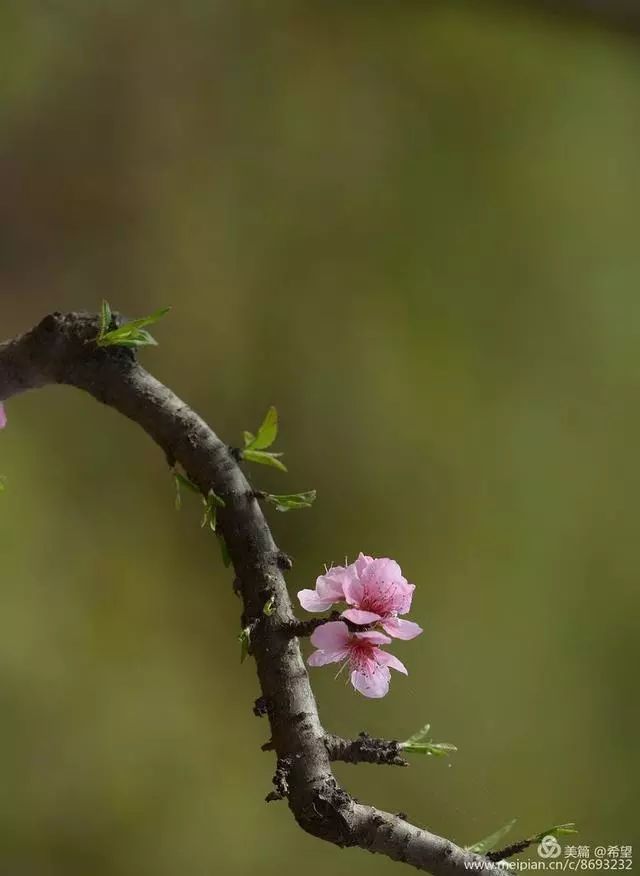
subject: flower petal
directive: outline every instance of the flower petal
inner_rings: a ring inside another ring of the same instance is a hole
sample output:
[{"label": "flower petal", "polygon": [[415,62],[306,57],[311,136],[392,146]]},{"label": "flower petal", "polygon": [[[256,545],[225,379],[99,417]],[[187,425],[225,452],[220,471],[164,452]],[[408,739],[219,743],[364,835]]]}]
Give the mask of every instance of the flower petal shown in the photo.
[{"label": "flower petal", "polygon": [[347,603],[353,605],[359,605],[363,599],[364,593],[364,586],[355,572],[355,567],[354,570],[354,574],[345,581],[344,588],[344,598]]},{"label": "flower petal", "polygon": [[401,569],[397,562],[388,558],[376,558],[371,561],[363,571],[362,576],[367,586],[374,588],[394,582],[402,583],[406,584],[406,580],[402,575]]},{"label": "flower petal", "polygon": [[3,403],[0,402],[0,429],[3,429],[7,423],[7,419],[5,409]]},{"label": "flower petal", "polygon": [[337,602],[344,601],[344,586],[351,576],[346,568],[340,567],[336,567],[331,569],[324,575],[319,576],[316,580],[316,591],[325,599],[331,598],[332,602]]},{"label": "flower petal", "polygon": [[384,618],[381,623],[384,630],[392,637],[403,640],[409,640],[415,638],[423,632],[422,628],[417,623],[410,621],[397,618]]},{"label": "flower petal", "polygon": [[335,621],[323,624],[314,631],[310,638],[311,644],[322,650],[336,652],[345,650],[348,646],[351,637],[347,625],[341,621]]},{"label": "flower petal", "polygon": [[320,597],[315,590],[306,589],[298,592],[298,598],[301,605],[304,609],[310,612],[323,612],[329,609],[334,604],[333,600]]},{"label": "flower petal", "polygon": [[408,676],[408,671],[402,662],[394,655],[388,652],[380,651],[376,656],[376,658],[381,664],[394,669]]},{"label": "flower petal", "polygon": [[394,609],[399,614],[405,614],[410,611],[415,585],[408,583],[403,577],[402,580],[398,582],[396,592],[394,599]]},{"label": "flower petal", "polygon": [[316,650],[307,658],[308,665],[315,667],[337,662],[347,658],[348,654],[345,648],[341,650]]},{"label": "flower petal", "polygon": [[369,564],[373,562],[373,558],[370,556],[364,555],[361,551],[358,557],[354,564],[355,570],[358,577],[361,576]]},{"label": "flower petal", "polygon": [[364,625],[376,622],[382,620],[381,615],[372,612],[356,609],[348,609],[342,612],[341,616],[355,624]]},{"label": "flower petal", "polygon": [[390,677],[389,669],[385,665],[380,665],[374,672],[370,673],[355,671],[351,672],[351,682],[354,688],[365,696],[371,698],[380,698],[386,695],[389,689]]},{"label": "flower petal", "polygon": [[390,644],[391,640],[389,637],[378,631],[374,630],[358,632],[352,634],[353,638],[365,641],[372,645]]}]

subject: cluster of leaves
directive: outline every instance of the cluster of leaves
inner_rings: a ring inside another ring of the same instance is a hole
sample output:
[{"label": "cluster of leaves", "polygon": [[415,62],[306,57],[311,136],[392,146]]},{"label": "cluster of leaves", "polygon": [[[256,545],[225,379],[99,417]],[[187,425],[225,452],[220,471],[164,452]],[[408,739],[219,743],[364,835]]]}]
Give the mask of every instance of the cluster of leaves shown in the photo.
[{"label": "cluster of leaves", "polygon": [[110,328],[112,323],[112,312],[108,302],[104,299],[101,304],[99,333],[96,339],[96,344],[101,347],[116,346],[122,346],[130,348],[137,348],[157,345],[156,341],[145,327],[156,323],[170,311],[169,307],[158,310],[148,316],[131,321],[113,329]]},{"label": "cluster of leaves", "polygon": [[418,731],[400,744],[400,748],[406,753],[414,753],[437,757],[444,757],[458,750],[455,745],[448,743],[439,743],[433,742],[429,737],[431,724],[426,724]]},{"label": "cluster of leaves", "polygon": [[[226,567],[230,566],[231,561],[224,538],[217,528],[217,509],[225,506],[225,500],[210,489],[205,497],[200,490],[189,478],[174,467],[172,471],[176,490],[175,505],[178,511],[182,506],[182,488],[200,496],[203,504],[203,514],[201,525],[216,533],[219,540],[223,562]],[[278,417],[276,409],[272,406],[268,411],[256,434],[244,432],[245,448],[240,452],[243,459],[273,466],[286,471],[277,454],[265,451],[275,441],[278,431]],[[256,495],[275,506],[276,510],[283,512],[311,507],[316,497],[316,490],[311,490],[298,493],[280,494],[260,493]],[[265,608],[266,616],[270,613],[268,604]]]},{"label": "cluster of leaves", "polygon": [[[270,406],[260,426],[255,434],[244,430],[244,446],[240,451],[241,458],[248,461],[270,466],[286,472],[286,468],[280,459],[283,454],[274,452],[268,450],[276,440],[278,433],[278,414],[275,406]],[[316,490],[311,490],[298,493],[286,494],[261,494],[264,499],[275,506],[276,510],[283,512],[311,507],[316,498]]]},{"label": "cluster of leaves", "polygon": [[309,491],[293,494],[273,495],[275,494],[265,494],[265,500],[274,505],[278,511],[283,512],[311,507],[316,498],[316,490]]},{"label": "cluster of leaves", "polygon": [[243,431],[244,447],[241,451],[242,458],[248,461],[270,466],[286,472],[286,467],[281,461],[282,453],[267,452],[267,448],[272,446],[278,434],[278,416],[276,408],[271,406],[268,410],[263,421],[255,435],[248,431]]}]

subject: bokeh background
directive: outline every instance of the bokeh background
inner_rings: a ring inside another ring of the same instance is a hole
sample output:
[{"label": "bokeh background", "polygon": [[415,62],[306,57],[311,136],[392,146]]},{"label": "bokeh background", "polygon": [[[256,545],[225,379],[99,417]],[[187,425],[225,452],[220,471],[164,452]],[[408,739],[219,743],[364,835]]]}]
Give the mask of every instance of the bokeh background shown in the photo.
[{"label": "bokeh background", "polygon": [[[569,819],[579,822],[582,844],[631,844],[637,837],[638,544],[640,339],[640,43],[633,34],[509,3],[111,2],[10,0],[0,5],[0,308],[3,337],[25,329],[51,309],[97,309],[102,296],[131,317],[173,304],[143,360],[233,443],[276,403],[289,475],[256,468],[254,483],[277,492],[318,488],[314,510],[270,517],[281,546],[295,558],[290,591],[313,585],[324,564],[365,552],[397,558],[417,588],[412,617],[426,628],[420,640],[395,646],[410,670],[381,702],[365,701],[325,669],[312,672],[324,725],[347,736],[361,731],[402,739],[430,720],[435,738],[460,746],[451,761],[415,760],[410,770],[342,766],[337,771],[351,793],[467,844],[518,815],[517,837]],[[214,539],[199,528],[199,507],[188,496],[179,515],[163,456],[134,425],[69,388],[52,388],[10,400],[0,466],[9,487],[1,498],[2,580],[0,596],[0,871],[15,876],[175,876],[304,873],[392,874],[401,866],[358,850],[341,851],[300,832],[283,804],[265,805],[274,763],[260,748],[269,731],[250,711],[258,689],[251,659],[239,665],[239,607]]]}]

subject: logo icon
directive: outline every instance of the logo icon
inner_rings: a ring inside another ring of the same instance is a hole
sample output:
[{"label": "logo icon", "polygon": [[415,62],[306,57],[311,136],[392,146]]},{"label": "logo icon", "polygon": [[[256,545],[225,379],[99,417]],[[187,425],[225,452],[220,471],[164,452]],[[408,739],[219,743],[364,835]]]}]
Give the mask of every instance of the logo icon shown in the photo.
[{"label": "logo icon", "polygon": [[547,835],[542,838],[537,849],[538,856],[544,859],[554,859],[559,857],[561,853],[561,847],[554,835]]}]

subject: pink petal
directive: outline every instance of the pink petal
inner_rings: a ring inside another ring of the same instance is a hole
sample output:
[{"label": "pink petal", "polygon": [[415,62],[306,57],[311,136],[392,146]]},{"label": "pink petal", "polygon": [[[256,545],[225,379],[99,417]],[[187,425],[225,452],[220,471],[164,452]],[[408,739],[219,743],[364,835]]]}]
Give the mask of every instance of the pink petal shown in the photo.
[{"label": "pink petal", "polygon": [[312,653],[308,658],[308,665],[315,667],[321,666],[330,663],[339,662],[347,658],[348,653],[344,648],[340,651],[330,650],[318,650]]},{"label": "pink petal", "polygon": [[360,552],[358,557],[354,564],[353,564],[358,577],[360,577],[368,566],[369,564],[373,562],[373,558],[364,554]]},{"label": "pink petal", "polygon": [[380,651],[377,655],[378,662],[396,670],[408,676],[408,671],[402,662],[396,657],[388,652]]},{"label": "pink petal", "polygon": [[379,698],[385,696],[388,692],[390,680],[390,673],[388,668],[381,664],[374,672],[370,673],[355,671],[351,672],[351,682],[354,688],[365,696],[371,698]]},{"label": "pink petal", "polygon": [[334,603],[332,599],[321,598],[315,590],[306,589],[298,592],[298,598],[301,605],[304,609],[310,612],[322,612],[328,610]]},{"label": "pink petal", "polygon": [[353,575],[344,585],[344,595],[346,603],[353,605],[359,605],[362,601],[364,594],[364,585],[357,575]]},{"label": "pink petal", "polygon": [[360,607],[374,606],[383,614],[398,612],[401,607],[405,611],[405,605],[407,601],[402,588],[408,586],[406,581],[402,576],[400,568],[395,561],[385,558],[373,560],[365,570],[361,578],[364,590],[364,599],[359,601]]},{"label": "pink petal", "polygon": [[332,602],[344,601],[344,586],[351,576],[348,571],[342,567],[336,567],[331,569],[324,575],[318,577],[316,581],[316,589],[321,596],[326,599],[331,598]]},{"label": "pink petal", "polygon": [[372,645],[390,644],[391,640],[389,637],[375,630],[367,631],[353,633],[353,637],[357,639],[366,641]]},{"label": "pink petal", "polygon": [[424,631],[417,623],[397,618],[383,619],[381,624],[384,630],[392,637],[403,640],[409,640],[415,638]]},{"label": "pink petal", "polygon": [[381,620],[381,615],[372,612],[356,609],[348,609],[342,612],[341,616],[355,624],[364,625],[377,622]]},{"label": "pink petal", "polygon": [[0,429],[3,429],[7,423],[7,419],[5,409],[3,403],[0,402]]},{"label": "pink petal", "polygon": [[343,651],[347,648],[351,637],[347,625],[341,621],[336,621],[323,624],[316,629],[311,636],[310,640],[313,645],[321,650],[334,652]]},{"label": "pink petal", "polygon": [[415,585],[407,583],[404,577],[398,585],[395,600],[395,610],[400,614],[406,614],[411,608],[411,604],[415,587]]},{"label": "pink petal", "polygon": [[367,585],[373,587],[382,582],[395,582],[406,583],[406,579],[403,578],[401,569],[397,562],[388,558],[377,558],[368,564],[362,575]]}]

